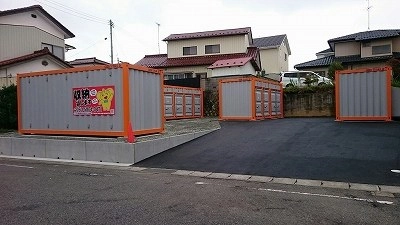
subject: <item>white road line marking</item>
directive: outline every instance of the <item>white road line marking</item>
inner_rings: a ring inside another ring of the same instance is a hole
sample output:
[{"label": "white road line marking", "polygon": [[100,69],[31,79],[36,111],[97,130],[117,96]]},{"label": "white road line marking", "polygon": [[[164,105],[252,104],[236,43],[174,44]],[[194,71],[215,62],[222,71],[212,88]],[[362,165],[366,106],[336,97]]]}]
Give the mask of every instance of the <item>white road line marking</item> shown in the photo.
[{"label": "white road line marking", "polygon": [[32,169],[35,167],[23,166],[16,165],[6,164],[0,164],[0,167],[2,165],[3,166],[14,167],[21,168],[25,168]]},{"label": "white road line marking", "polygon": [[391,171],[391,172],[398,173],[400,173],[400,170],[394,169],[392,170]]},{"label": "white road line marking", "polygon": [[323,194],[309,193],[305,192],[301,192],[289,191],[273,189],[258,188],[258,190],[262,191],[277,192],[282,193],[297,194],[302,195],[313,196],[324,197],[341,199],[352,200],[368,202],[372,203],[375,202],[382,204],[392,205],[393,203],[394,202],[386,201],[375,201],[370,199],[356,198],[340,196]]}]

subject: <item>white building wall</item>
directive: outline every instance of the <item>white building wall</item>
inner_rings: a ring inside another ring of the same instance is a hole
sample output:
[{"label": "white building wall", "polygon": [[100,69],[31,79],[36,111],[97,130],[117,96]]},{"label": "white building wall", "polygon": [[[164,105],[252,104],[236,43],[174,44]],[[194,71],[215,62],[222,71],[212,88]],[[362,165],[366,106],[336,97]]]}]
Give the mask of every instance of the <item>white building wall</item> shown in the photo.
[{"label": "white building wall", "polygon": [[58,37],[37,28],[33,27],[20,26],[8,25],[0,24],[0,61],[1,61],[33,53],[35,51],[42,49],[42,43],[45,43],[65,48],[65,43],[64,39]]},{"label": "white building wall", "polygon": [[[370,46],[366,47],[365,48],[362,44],[361,47],[361,57],[367,57],[380,56],[378,55],[372,55],[372,46],[387,45],[391,45],[392,50],[393,52],[393,48],[392,39],[386,39],[384,40],[378,40],[372,41],[370,42]],[[391,52],[387,54],[380,54],[383,55],[390,55],[393,53]]]},{"label": "white building wall", "polygon": [[260,49],[260,55],[261,65],[262,69],[264,69],[266,73],[277,73],[281,72],[280,67],[281,67],[279,61],[279,53],[280,55],[279,49],[275,48],[270,48],[272,49]]},{"label": "white building wall", "polygon": [[[43,14],[36,10],[34,10],[35,11],[21,13],[10,15],[0,17],[0,24],[7,24],[16,25],[31,26],[36,27],[62,39],[64,39],[64,32],[46,18]],[[30,15],[32,14],[36,15],[36,18],[34,18]]]},{"label": "white building wall", "polygon": [[211,70],[210,73],[212,78],[217,77],[228,76],[232,76],[251,75],[255,75],[256,73],[255,69],[253,67],[250,62],[249,62],[242,66],[229,67],[217,68]]},{"label": "white building wall", "polygon": [[[21,73],[36,72],[41,71],[54,70],[66,68],[65,66],[57,63],[58,62],[53,61],[53,59],[47,56],[45,56],[26,62],[19,64],[9,66],[11,67],[5,68],[1,68],[0,71],[0,87],[5,86],[6,84],[10,85],[11,83],[9,82],[13,82],[15,84],[16,80],[15,78],[17,74]],[[46,60],[49,64],[46,66],[42,65],[42,60]]]},{"label": "white building wall", "polygon": [[[247,51],[247,47],[249,47],[249,40],[248,35],[237,35],[233,36],[227,36],[207,38],[180,40],[168,41],[167,48],[168,58],[187,57],[199,56],[210,55],[214,54],[205,54],[205,45],[213,45],[220,44],[220,53],[216,54],[220,54],[245,53]],[[189,55],[183,56],[183,47],[190,47],[192,46],[197,46],[197,55]]]},{"label": "white building wall", "polygon": [[334,51],[335,49],[335,57],[345,56],[356,55],[360,55],[361,52],[360,47],[360,42],[345,42],[341,43],[336,43],[335,46]]}]

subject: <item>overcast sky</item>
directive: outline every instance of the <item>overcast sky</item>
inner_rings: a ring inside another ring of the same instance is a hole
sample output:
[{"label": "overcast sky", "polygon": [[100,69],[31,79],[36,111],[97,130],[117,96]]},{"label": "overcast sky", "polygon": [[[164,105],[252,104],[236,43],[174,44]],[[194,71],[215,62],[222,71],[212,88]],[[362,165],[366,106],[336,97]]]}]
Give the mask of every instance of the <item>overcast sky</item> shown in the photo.
[{"label": "overcast sky", "polygon": [[[157,21],[160,25],[160,45],[161,53],[166,53],[166,43],[161,40],[171,34],[248,27],[252,28],[253,38],[283,34],[287,34],[292,54],[289,58],[290,70],[296,64],[315,59],[315,53],[328,48],[327,40],[333,38],[362,31],[366,31],[368,27],[367,0],[241,0],[67,0],[0,0],[0,10],[24,7],[37,4],[42,5],[44,9],[75,34],[75,38],[67,39],[66,43],[77,48],[66,53],[67,60],[72,60],[78,58],[93,57],[110,62],[110,48],[109,27],[106,21],[110,19],[116,24],[113,30],[114,48],[114,62],[118,58],[122,61],[135,63],[145,55],[158,53]],[[400,5],[397,0],[370,0],[370,29],[400,29],[400,19],[399,15]]]}]

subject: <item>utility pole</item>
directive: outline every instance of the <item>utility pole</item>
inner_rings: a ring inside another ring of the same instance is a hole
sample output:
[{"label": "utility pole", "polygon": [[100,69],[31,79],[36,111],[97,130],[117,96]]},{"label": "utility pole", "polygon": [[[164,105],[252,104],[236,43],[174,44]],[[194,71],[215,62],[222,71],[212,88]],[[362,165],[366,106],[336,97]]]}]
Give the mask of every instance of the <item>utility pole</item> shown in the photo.
[{"label": "utility pole", "polygon": [[367,0],[368,4],[367,10],[368,12],[368,30],[370,30],[370,10],[372,7],[370,4],[370,0]]},{"label": "utility pole", "polygon": [[111,58],[111,64],[113,64],[113,45],[112,32],[112,28],[114,28],[114,24],[110,18],[109,22],[110,30],[110,34],[111,50],[111,56],[110,54]]},{"label": "utility pole", "polygon": [[159,35],[160,23],[158,23],[156,22],[158,29],[158,40],[157,38],[158,46],[158,51],[160,55],[160,43],[159,39],[160,41]]}]

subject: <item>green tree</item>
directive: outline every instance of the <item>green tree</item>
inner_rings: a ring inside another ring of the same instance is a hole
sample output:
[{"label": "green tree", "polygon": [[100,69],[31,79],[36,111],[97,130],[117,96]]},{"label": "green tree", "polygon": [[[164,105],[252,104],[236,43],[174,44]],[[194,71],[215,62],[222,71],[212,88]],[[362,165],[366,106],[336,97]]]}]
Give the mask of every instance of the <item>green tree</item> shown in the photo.
[{"label": "green tree", "polygon": [[330,78],[333,82],[335,79],[335,72],[338,70],[342,70],[344,69],[343,65],[339,62],[335,61],[336,62],[331,63],[328,69],[328,78]]},{"label": "green tree", "polygon": [[5,129],[17,129],[18,124],[17,117],[18,119],[17,112],[17,86],[13,85],[10,86],[1,88],[0,91],[0,128]]},{"label": "green tree", "polygon": [[396,80],[400,80],[400,60],[398,59],[393,58],[391,59],[386,63],[391,67],[392,67],[393,75],[393,79]]}]

